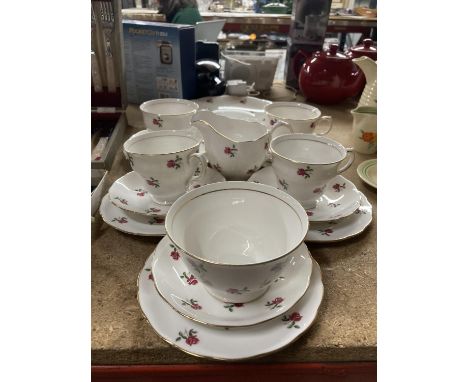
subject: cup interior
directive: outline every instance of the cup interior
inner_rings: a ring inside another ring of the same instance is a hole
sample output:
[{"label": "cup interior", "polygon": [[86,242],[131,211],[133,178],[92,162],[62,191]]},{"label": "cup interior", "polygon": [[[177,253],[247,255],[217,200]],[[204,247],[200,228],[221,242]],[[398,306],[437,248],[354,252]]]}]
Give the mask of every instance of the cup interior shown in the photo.
[{"label": "cup interior", "polygon": [[179,99],[158,99],[145,102],[139,108],[144,112],[152,114],[156,114],[161,116],[166,115],[179,115],[191,113],[195,113],[199,106],[193,102],[185,100]]},{"label": "cup interior", "polygon": [[301,120],[313,120],[320,117],[321,113],[319,109],[309,105],[297,103],[279,102],[267,106],[265,109],[268,113],[275,117],[280,119]]},{"label": "cup interior", "polygon": [[124,148],[127,153],[144,155],[171,154],[191,149],[199,144],[201,139],[188,134],[178,133],[171,134],[171,131],[162,131],[160,132],[150,132],[130,139],[124,144]]},{"label": "cup interior", "polygon": [[278,137],[272,141],[271,146],[273,152],[287,159],[297,162],[312,164],[329,164],[338,162],[342,160],[346,157],[346,149],[337,142],[322,137],[318,138],[306,136],[308,134],[292,134]]},{"label": "cup interior", "polygon": [[[170,221],[166,220],[166,228],[172,240],[183,248],[186,252],[209,262],[220,264],[240,265],[262,263],[282,256],[296,248],[303,240],[308,228],[307,218],[301,217],[299,212],[284,200],[278,197],[261,191],[245,189],[225,189],[208,192],[195,197],[184,203],[174,214]],[[232,183],[244,183],[242,182],[228,182]]]}]

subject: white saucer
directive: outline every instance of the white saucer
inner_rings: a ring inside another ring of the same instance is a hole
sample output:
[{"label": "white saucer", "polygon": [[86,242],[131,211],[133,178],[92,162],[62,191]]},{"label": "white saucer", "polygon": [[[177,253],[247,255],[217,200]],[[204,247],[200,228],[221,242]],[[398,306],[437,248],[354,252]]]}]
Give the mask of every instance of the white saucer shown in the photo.
[{"label": "white saucer", "polygon": [[366,183],[371,186],[375,188],[377,188],[377,159],[369,159],[371,160],[362,161],[357,168],[357,172],[360,178]]},{"label": "white saucer", "polygon": [[[221,115],[228,117],[250,121],[256,121],[263,124],[265,120],[265,115],[264,108],[273,102],[249,96],[243,97],[226,95],[210,97],[204,97],[193,101],[198,104],[200,109],[207,109]],[[196,115],[192,118],[195,120],[197,116]]]},{"label": "white saucer", "polygon": [[[171,205],[163,205],[157,204],[146,190],[146,186],[143,180],[136,172],[132,171],[115,181],[109,189],[109,196],[113,204],[124,210],[148,216],[165,216]],[[188,190],[207,184],[225,181],[225,178],[218,172],[212,168],[208,168],[205,177],[198,181],[193,181]]]},{"label": "white saucer", "polygon": [[341,241],[358,235],[364,231],[370,224],[372,220],[372,206],[368,201],[366,197],[361,192],[361,206],[351,215],[342,219],[325,222],[313,222],[309,223],[309,230],[306,236],[305,240],[311,242],[332,242]]},{"label": "white saucer", "polygon": [[166,234],[164,222],[164,217],[148,216],[135,213],[124,210],[117,207],[112,203],[108,193],[102,199],[99,211],[103,219],[107,224],[120,231],[131,234],[145,236],[162,236]]},{"label": "white saucer", "polygon": [[164,237],[157,246],[155,253],[156,258],[152,267],[152,271],[157,289],[163,299],[178,312],[188,318],[201,323],[214,326],[237,327],[253,325],[270,320],[283,314],[289,309],[306,293],[312,272],[312,260],[309,252],[304,243],[301,247],[301,253],[291,259],[280,276],[273,282],[265,294],[255,301],[243,304],[225,303],[211,296],[195,276],[189,272],[180,257],[179,253],[171,243],[168,237]]},{"label": "white saucer", "polygon": [[[325,188],[324,193],[318,201],[315,208],[306,210],[310,222],[314,222],[334,220],[343,218],[354,213],[360,207],[361,194],[357,189],[354,184],[339,174],[329,182]],[[271,166],[267,166],[253,174],[247,181],[261,183],[273,186],[279,189],[283,190],[279,183],[275,174]]]},{"label": "white saucer", "polygon": [[240,360],[262,356],[279,350],[287,346],[310,328],[315,319],[323,297],[323,286],[319,265],[313,260],[314,265],[309,288],[303,298],[291,309],[283,315],[267,322],[253,326],[237,328],[225,328],[208,326],[194,322],[180,315],[163,300],[157,291],[152,278],[151,268],[155,257],[155,251],[147,260],[138,278],[138,298],[141,308],[149,323],[157,333],[168,343],[191,355],[220,360]]}]

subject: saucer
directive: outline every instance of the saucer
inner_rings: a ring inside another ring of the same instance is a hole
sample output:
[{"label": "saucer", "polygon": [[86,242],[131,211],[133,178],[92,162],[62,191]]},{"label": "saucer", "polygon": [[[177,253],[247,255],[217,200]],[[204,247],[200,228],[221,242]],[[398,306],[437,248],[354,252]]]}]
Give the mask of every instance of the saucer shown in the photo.
[{"label": "saucer", "polygon": [[[238,96],[224,95],[219,96],[205,97],[193,101],[199,105],[199,110],[204,109],[210,110],[217,114],[232,118],[258,122],[263,124],[265,120],[265,115],[264,108],[273,102],[254,97],[246,96],[242,97]],[[196,114],[193,119],[194,121],[196,118]]]},{"label": "saucer", "polygon": [[232,327],[248,326],[262,323],[284,314],[288,310],[306,293],[312,272],[312,259],[306,246],[302,243],[300,253],[291,258],[281,275],[273,281],[266,293],[259,298],[249,303],[225,303],[213,297],[196,277],[189,272],[180,257],[178,252],[166,236],[160,242],[155,251],[155,260],[152,266],[152,272],[157,290],[161,296],[169,305],[183,316],[206,325]]},{"label": "saucer", "polygon": [[112,203],[108,193],[102,199],[99,211],[103,219],[107,224],[120,231],[131,234],[145,236],[162,236],[166,234],[164,222],[164,217],[148,216],[130,212],[117,207]]},{"label": "saucer", "polygon": [[[309,221],[314,222],[334,220],[343,218],[354,213],[360,207],[361,194],[357,189],[354,184],[339,174],[329,182],[328,182],[323,194],[318,201],[316,207],[312,209],[307,209],[306,212],[309,217]],[[247,181],[266,184],[277,188],[283,190],[280,186],[272,167],[268,166],[258,171],[251,176]]]},{"label": "saucer", "polygon": [[360,178],[366,183],[371,186],[375,188],[377,188],[377,159],[369,159],[371,160],[362,161],[357,168],[357,172]]},{"label": "saucer", "polygon": [[[109,189],[109,196],[113,204],[122,209],[135,213],[150,216],[165,216],[171,205],[163,205],[157,204],[146,190],[146,184],[136,172],[132,171],[115,181]],[[189,187],[189,190],[207,184],[225,181],[225,178],[218,172],[212,168],[208,168],[205,176],[202,180],[193,181]]]},{"label": "saucer", "polygon": [[206,326],[190,320],[179,314],[166,303],[158,293],[152,278],[151,268],[155,257],[155,250],[147,260],[138,277],[138,299],[143,313],[149,323],[160,337],[170,344],[189,354],[200,357],[221,360],[240,360],[262,356],[275,352],[287,346],[310,328],[315,319],[323,297],[323,286],[319,264],[313,260],[314,265],[309,287],[306,293],[295,306],[281,316],[267,322],[253,326],[237,328],[226,328]]},{"label": "saucer", "polygon": [[315,242],[332,242],[341,241],[358,235],[364,231],[370,224],[372,220],[372,206],[368,201],[366,197],[361,192],[361,206],[351,215],[342,219],[325,222],[313,222],[309,223],[309,230],[304,241]]}]

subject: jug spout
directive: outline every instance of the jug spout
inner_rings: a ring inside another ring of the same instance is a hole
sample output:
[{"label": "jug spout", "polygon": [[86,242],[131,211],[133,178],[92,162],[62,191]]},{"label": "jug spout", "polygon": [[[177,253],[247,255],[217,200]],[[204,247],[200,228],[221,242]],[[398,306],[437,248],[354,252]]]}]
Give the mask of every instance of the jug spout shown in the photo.
[{"label": "jug spout", "polygon": [[358,66],[363,71],[366,78],[367,83],[370,84],[376,81],[377,75],[377,65],[376,61],[373,60],[368,57],[364,56],[351,60]]}]

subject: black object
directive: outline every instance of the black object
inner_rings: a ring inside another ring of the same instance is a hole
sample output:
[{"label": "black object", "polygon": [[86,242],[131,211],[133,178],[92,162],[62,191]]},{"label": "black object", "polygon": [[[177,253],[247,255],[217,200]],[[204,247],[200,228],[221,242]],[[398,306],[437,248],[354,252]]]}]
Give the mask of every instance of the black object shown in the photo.
[{"label": "black object", "polygon": [[219,61],[219,44],[215,42],[209,42],[197,41],[196,44],[196,60],[200,60],[205,59],[213,60],[217,62]]},{"label": "black object", "polygon": [[204,59],[196,61],[197,83],[197,98],[209,96],[216,96],[224,94],[226,86],[226,83],[220,79],[220,67],[219,63],[213,60]]}]

